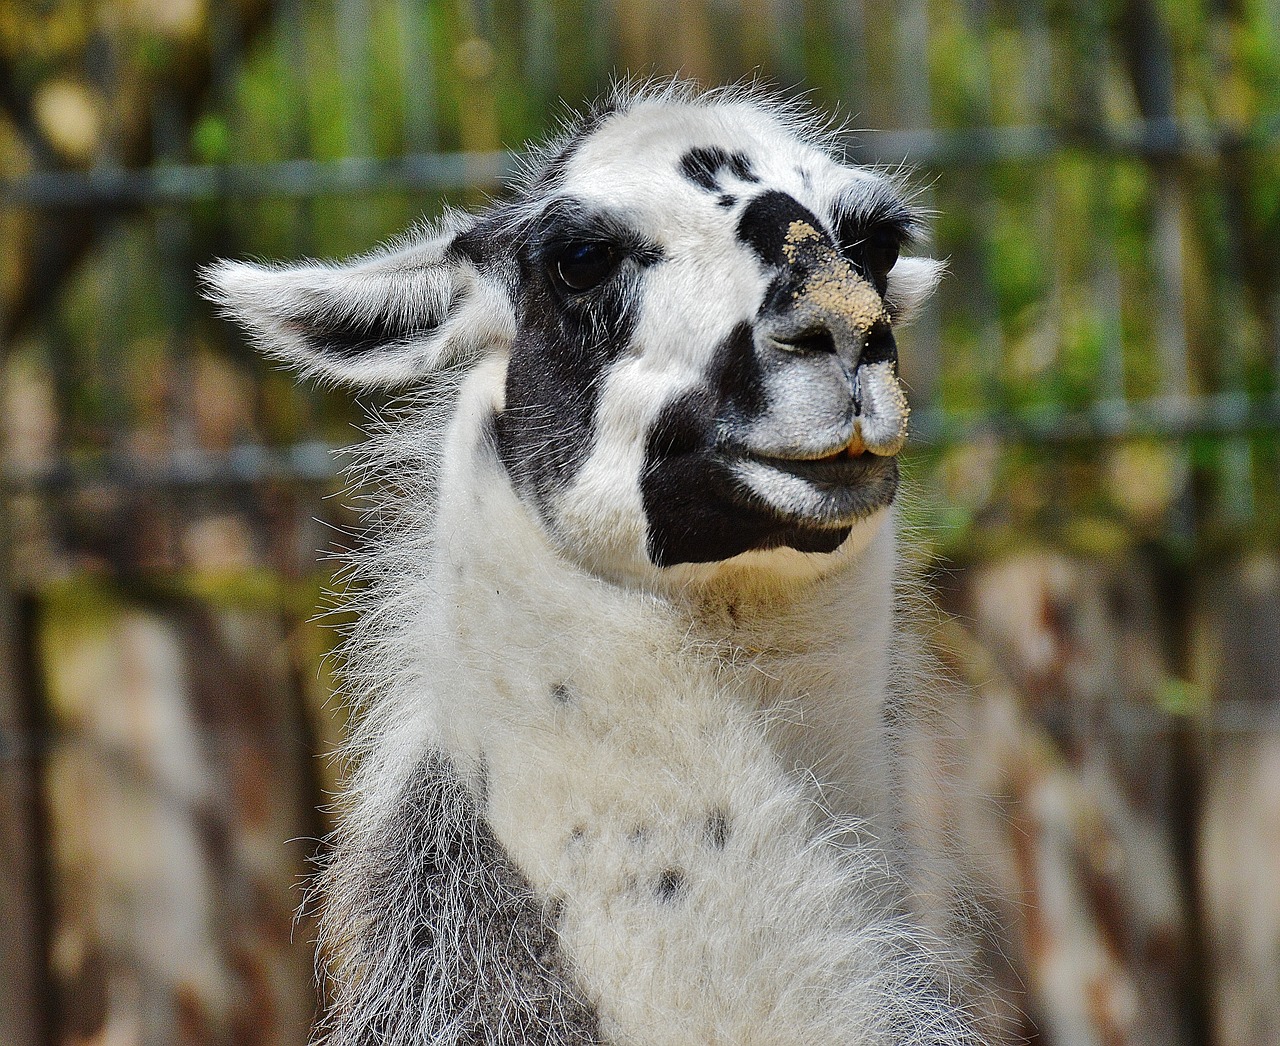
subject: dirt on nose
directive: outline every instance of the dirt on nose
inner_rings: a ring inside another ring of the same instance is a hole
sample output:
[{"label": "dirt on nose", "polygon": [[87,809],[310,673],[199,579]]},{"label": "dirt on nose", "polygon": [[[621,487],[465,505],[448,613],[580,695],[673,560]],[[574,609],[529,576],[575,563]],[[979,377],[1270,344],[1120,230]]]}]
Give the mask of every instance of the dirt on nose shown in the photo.
[{"label": "dirt on nose", "polygon": [[833,249],[825,237],[809,222],[796,220],[791,222],[782,249],[788,264],[807,270],[806,280],[794,291],[793,298],[797,305],[810,308],[832,317],[837,317],[859,334],[865,335],[878,323],[889,323],[889,317],[882,300],[872,284],[861,276],[848,261]]},{"label": "dirt on nose", "polygon": [[[794,311],[820,317],[825,324],[842,327],[862,343],[876,325],[888,326],[891,321],[880,295],[810,222],[798,220],[791,222],[782,249],[788,263],[805,272],[805,279],[793,293]],[[884,360],[858,364],[859,405],[848,453],[855,455],[867,451],[884,457],[898,453],[906,441],[909,407],[893,363]]]}]

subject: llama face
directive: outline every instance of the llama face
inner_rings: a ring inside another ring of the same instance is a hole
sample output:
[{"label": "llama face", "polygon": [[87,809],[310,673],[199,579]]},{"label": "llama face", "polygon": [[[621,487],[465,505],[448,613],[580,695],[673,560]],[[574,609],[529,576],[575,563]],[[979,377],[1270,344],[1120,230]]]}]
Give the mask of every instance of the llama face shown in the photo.
[{"label": "llama face", "polygon": [[788,548],[804,553],[831,553],[891,502],[897,486],[896,454],[905,436],[906,406],[897,382],[893,324],[912,308],[937,279],[935,262],[897,257],[918,229],[918,220],[890,180],[834,161],[787,113],[743,98],[679,98],[668,95],[635,98],[586,122],[553,150],[516,199],[474,219],[456,219],[432,239],[413,241],[342,268],[271,270],[224,264],[211,272],[219,297],[277,353],[323,374],[355,381],[412,382],[446,363],[493,353],[507,357],[501,405],[487,431],[511,484],[561,549],[601,572],[622,575],[680,564],[724,561],[748,551]]}]

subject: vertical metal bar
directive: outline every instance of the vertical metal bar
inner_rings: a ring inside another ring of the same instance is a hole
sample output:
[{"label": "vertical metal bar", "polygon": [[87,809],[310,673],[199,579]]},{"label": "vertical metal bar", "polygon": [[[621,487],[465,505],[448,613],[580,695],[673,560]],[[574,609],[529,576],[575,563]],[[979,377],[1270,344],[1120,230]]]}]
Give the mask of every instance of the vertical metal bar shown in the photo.
[{"label": "vertical metal bar", "polygon": [[927,0],[904,0],[899,9],[899,16],[894,26],[895,47],[900,72],[896,79],[898,125],[903,128],[922,129],[931,126],[932,104],[928,45],[930,30]]},{"label": "vertical metal bar", "polygon": [[538,104],[544,106],[554,100],[555,90],[556,29],[555,14],[552,0],[527,0],[524,22],[524,50],[522,67],[525,80]]},{"label": "vertical metal bar", "polygon": [[[1116,245],[1117,228],[1114,199],[1115,162],[1105,157],[1094,155],[1090,157],[1089,179],[1094,240],[1097,245],[1089,275],[1093,303],[1101,314],[1103,351],[1099,367],[1097,400],[1115,402],[1124,401],[1126,386],[1122,317],[1122,283]],[[1102,82],[1108,67],[1107,26],[1101,13],[1090,6],[1087,12],[1081,11],[1082,18],[1087,18],[1083,42],[1088,58],[1085,78],[1088,84],[1087,98],[1100,103],[1103,92]],[[1105,112],[1099,103],[1096,112]]]},{"label": "vertical metal bar", "polygon": [[837,86],[849,114],[856,120],[858,113],[863,112],[870,92],[867,64],[866,14],[864,0],[835,0],[832,13],[837,55],[841,56],[841,64],[837,73],[838,81]]},{"label": "vertical metal bar", "polygon": [[[1147,164],[1152,200],[1152,273],[1154,282],[1153,325],[1160,376],[1160,394],[1186,399],[1190,390],[1185,290],[1182,167],[1177,163],[1155,158]],[[1171,127],[1175,112],[1173,52],[1168,27],[1151,0],[1126,0],[1122,14],[1122,39],[1141,114],[1150,126]],[[1168,524],[1170,537],[1189,548],[1194,544],[1200,510],[1189,484],[1174,504]],[[1184,448],[1180,452],[1180,471],[1188,471],[1189,456]]]},{"label": "vertical metal bar", "polygon": [[[932,96],[929,57],[930,26],[927,0],[906,0],[899,9],[899,17],[893,28],[898,73],[894,86],[898,98],[894,124],[899,128],[924,129],[933,125]],[[908,334],[908,350],[904,355],[904,369],[916,401],[923,405],[937,406],[943,368],[941,317],[936,301],[930,301],[916,320]],[[932,188],[925,188],[920,201],[922,208],[934,210],[935,198]],[[883,102],[877,108],[885,110]]]},{"label": "vertical metal bar", "polygon": [[[1244,197],[1247,191],[1238,172],[1245,159],[1239,152],[1229,151],[1219,153],[1216,183],[1220,199],[1224,246],[1221,258],[1206,267],[1217,275],[1216,309],[1219,316],[1214,332],[1221,340],[1213,376],[1218,392],[1246,399],[1246,332],[1252,325],[1245,320],[1249,305],[1245,287],[1244,239],[1246,222]],[[1255,512],[1252,470],[1252,440],[1245,435],[1224,439],[1220,454],[1218,487],[1227,525],[1245,525]],[[1209,24],[1215,78],[1219,87],[1216,95],[1230,95],[1234,73],[1231,52],[1224,44],[1230,33],[1230,25]],[[1212,4],[1206,17],[1225,22],[1231,17],[1229,4]],[[1233,121],[1238,114],[1218,113],[1218,122]]]},{"label": "vertical metal bar", "polygon": [[[1191,1042],[1209,1042],[1209,986],[1204,982],[1209,970],[1202,919],[1202,895],[1198,853],[1202,803],[1202,744],[1185,719],[1176,727],[1171,756],[1176,793],[1167,812],[1185,905],[1188,934],[1187,974],[1179,994],[1184,1001],[1183,1020]],[[1150,164],[1154,194],[1153,215],[1153,246],[1156,283],[1155,325],[1163,391],[1185,397],[1189,391],[1182,226],[1182,173],[1177,165],[1158,161]],[[1168,27],[1152,0],[1127,0],[1124,13],[1132,75],[1143,117],[1159,126],[1171,126],[1175,114],[1174,65]],[[1184,491],[1173,523],[1189,546],[1194,539],[1195,505],[1191,490]],[[1177,616],[1182,667],[1185,677],[1192,621],[1188,606],[1182,606]]]},{"label": "vertical metal bar", "polygon": [[803,37],[804,15],[804,0],[771,0],[773,22],[770,31],[770,38],[772,42],[773,62],[784,87],[789,87],[802,81],[806,68]]},{"label": "vertical metal bar", "polygon": [[[198,429],[194,404],[195,376],[188,335],[192,321],[192,233],[190,215],[179,205],[157,207],[151,221],[152,244],[162,275],[158,289],[165,332],[166,404],[165,424],[169,452],[180,454],[196,447]],[[157,163],[175,163],[184,160],[185,146],[184,122],[177,100],[169,90],[160,90],[153,104],[153,154]],[[149,501],[155,504],[154,510],[182,518],[177,506],[184,495],[157,491]],[[179,562],[178,548],[165,549],[165,559],[171,563]]]},{"label": "vertical metal bar", "polygon": [[369,121],[371,106],[369,90],[369,61],[370,55],[369,22],[371,14],[369,0],[336,0],[335,17],[340,79],[343,89],[346,130],[346,147],[349,154],[361,156],[373,155],[373,143]]},{"label": "vertical metal bar", "polygon": [[[1044,163],[1043,176],[1035,180],[1034,226],[1044,263],[1049,270],[1046,280],[1047,293],[1036,318],[1037,328],[1029,351],[1034,354],[1034,366],[1038,368],[1042,361],[1058,356],[1063,341],[1064,289],[1063,265],[1059,256],[1059,214],[1062,204],[1056,172],[1060,161],[1058,155],[1051,155]],[[1038,73],[1023,78],[1022,119],[1034,125],[1051,126],[1059,120],[1055,109],[1054,82],[1050,72],[1053,68],[1055,49],[1046,0],[1036,0],[1018,7],[1017,16],[1020,33],[1020,46],[1026,55],[1025,67]]]},{"label": "vertical metal bar", "polygon": [[430,29],[425,20],[430,17],[430,8],[417,0],[396,0],[396,8],[401,30],[401,64],[403,80],[403,99],[405,116],[404,147],[408,153],[433,151],[438,148],[438,103],[436,83],[436,65],[431,46]]},{"label": "vertical metal bar", "polygon": [[[293,75],[290,87],[292,98],[287,156],[310,159],[313,153],[311,134],[312,111],[309,94],[310,64],[307,42],[307,11],[317,9],[301,0],[279,0],[277,24],[281,26],[282,46]],[[291,205],[290,239],[292,248],[302,255],[315,254],[315,212],[313,197],[300,195]]]},{"label": "vertical metal bar", "polygon": [[[974,256],[972,276],[977,282],[970,296],[978,313],[983,345],[981,378],[985,396],[993,403],[1000,403],[1006,396],[1007,350],[1000,313],[1000,302],[991,270],[991,243],[988,231],[995,227],[997,191],[993,181],[994,167],[986,166],[979,175],[967,179],[969,199],[965,205],[979,217],[976,224],[977,240],[971,247]],[[965,23],[972,31],[972,38],[988,43],[990,37],[988,12],[984,0],[964,0],[962,7]],[[978,120],[990,126],[993,114],[993,87],[989,53],[984,51],[980,56],[982,96],[979,102]]]},{"label": "vertical metal bar", "polygon": [[[92,339],[92,369],[83,375],[96,383],[95,440],[103,442],[113,451],[122,448],[127,437],[124,413],[125,393],[120,332],[127,314],[124,305],[130,265],[118,262],[106,264],[107,275],[102,304],[103,322],[96,327]],[[106,33],[107,43],[103,51],[103,64],[97,77],[103,96],[114,113],[122,110],[118,103],[122,93],[122,62],[117,32]],[[124,223],[114,220],[110,214],[99,212],[98,250],[106,253],[127,251],[129,243]],[[115,170],[122,167],[124,154],[123,127],[119,118],[110,122],[99,165]]]},{"label": "vertical metal bar", "polygon": [[588,50],[588,60],[592,69],[595,91],[600,92],[607,86],[607,78],[611,72],[611,54],[614,36],[615,12],[613,0],[594,0],[589,5],[590,13],[587,20]]},{"label": "vertical metal bar", "polygon": [[1091,184],[1095,203],[1094,220],[1097,248],[1090,280],[1093,290],[1093,299],[1101,314],[1103,349],[1099,378],[1099,399],[1118,403],[1126,399],[1126,382],[1122,322],[1122,283],[1116,245],[1116,221],[1114,201],[1114,164],[1106,158],[1096,157],[1092,160]]},{"label": "vertical metal bar", "polygon": [[[34,694],[25,677],[21,625],[12,558],[13,535],[9,496],[4,473],[10,454],[0,438],[0,884],[0,1005],[0,1042],[14,1046],[51,1046],[54,1041],[53,995],[48,964],[48,928],[47,877],[42,873],[43,809],[36,715],[32,710]],[[7,360],[6,347],[0,342],[0,367]]]}]

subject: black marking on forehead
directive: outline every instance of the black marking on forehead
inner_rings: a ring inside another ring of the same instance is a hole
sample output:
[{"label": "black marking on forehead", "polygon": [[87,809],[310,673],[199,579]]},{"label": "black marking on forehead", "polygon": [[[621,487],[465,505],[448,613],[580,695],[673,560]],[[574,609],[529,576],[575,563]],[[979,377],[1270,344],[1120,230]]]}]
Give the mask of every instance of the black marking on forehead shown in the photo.
[{"label": "black marking on forehead", "polygon": [[718,197],[717,202],[718,206],[726,209],[731,208],[737,203],[737,197],[729,193],[724,193]]},{"label": "black marking on forehead", "polygon": [[791,223],[798,221],[806,223],[822,234],[826,226],[810,211],[788,194],[775,190],[767,190],[756,197],[745,207],[739,219],[737,229],[739,237],[752,248],[767,266],[780,266],[786,262],[783,250]]},{"label": "black marking on forehead", "polygon": [[693,148],[682,157],[679,164],[679,171],[685,178],[706,191],[717,193],[721,191],[719,176],[721,171],[727,169],[737,180],[754,183],[759,181],[753,170],[749,157],[741,151],[730,152],[718,146]]}]

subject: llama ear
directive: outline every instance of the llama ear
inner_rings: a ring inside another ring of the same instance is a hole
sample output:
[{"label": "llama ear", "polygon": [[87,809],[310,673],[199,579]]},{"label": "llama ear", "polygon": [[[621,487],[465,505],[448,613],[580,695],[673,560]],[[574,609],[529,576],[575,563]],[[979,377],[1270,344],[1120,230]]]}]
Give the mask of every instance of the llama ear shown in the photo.
[{"label": "llama ear", "polygon": [[365,387],[402,385],[477,354],[513,327],[512,309],[462,252],[451,249],[463,223],[454,221],[453,227],[415,236],[346,263],[307,262],[291,265],[265,265],[219,260],[202,272],[207,296],[249,331],[266,353],[313,377]]},{"label": "llama ear", "polygon": [[885,298],[886,306],[896,327],[900,327],[910,322],[932,294],[945,272],[945,263],[926,257],[905,257],[900,259],[888,275]]}]

